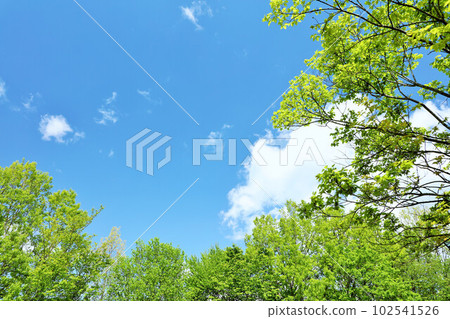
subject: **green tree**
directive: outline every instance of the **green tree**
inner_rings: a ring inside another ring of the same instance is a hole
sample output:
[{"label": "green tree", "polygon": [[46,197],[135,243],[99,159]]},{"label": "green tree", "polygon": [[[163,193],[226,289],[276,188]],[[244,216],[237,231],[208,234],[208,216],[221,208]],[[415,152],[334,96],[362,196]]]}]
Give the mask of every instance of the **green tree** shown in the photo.
[{"label": "green tree", "polygon": [[123,255],[123,254],[125,250],[125,241],[121,239],[120,227],[113,227],[110,232],[110,233],[107,238],[102,238],[99,250],[108,255],[111,259],[115,259],[118,258]]},{"label": "green tree", "polygon": [[255,220],[255,227],[252,232],[246,239],[246,250],[247,258],[251,261],[252,277],[251,275],[252,286],[256,287],[257,299],[266,300],[310,300],[308,290],[311,284],[319,283],[321,279],[316,282],[312,279],[318,278],[317,261],[314,257],[316,244],[311,237],[313,232],[311,224],[302,222],[297,218],[282,218],[278,220],[267,214]]},{"label": "green tree", "polygon": [[[385,227],[398,232],[415,229],[427,230],[422,237],[415,237],[419,241],[433,238],[437,248],[450,238],[450,192],[450,158],[449,119],[441,115],[442,105],[450,96],[449,90],[450,62],[450,1],[428,0],[370,0],[362,2],[353,0],[270,0],[272,11],[265,17],[265,21],[278,23],[283,29],[301,23],[307,15],[314,15],[316,23],[310,26],[316,31],[312,38],[322,44],[322,50],[317,51],[311,59],[305,61],[312,72],[308,74],[303,72],[291,82],[290,91],[285,94],[279,110],[274,115],[273,120],[275,128],[286,129],[314,124],[329,125],[335,128],[333,135],[333,146],[349,142],[353,147],[355,154],[345,167],[327,166],[318,176],[319,186],[309,203],[315,211],[324,211],[325,207],[339,208],[351,202],[354,208],[348,213],[353,214],[355,222],[382,223]],[[395,213],[399,210],[425,204],[430,207],[429,213],[422,215],[420,224],[411,226],[403,225]],[[415,111],[434,120],[428,127],[415,127],[410,119]],[[433,81],[425,81],[430,76]]]},{"label": "green tree", "polygon": [[251,291],[248,264],[243,251],[240,247],[234,245],[223,250],[216,246],[207,252],[202,254],[200,258],[193,256],[188,261],[189,275],[186,281],[188,292],[188,299],[201,301],[212,300],[236,301],[241,300],[254,300],[254,295]]},{"label": "green tree", "polygon": [[95,287],[90,287],[109,260],[107,256],[96,250],[91,241],[92,237],[84,233],[84,229],[90,224],[100,210],[94,210],[90,213],[80,209],[80,204],[76,203],[76,194],[73,190],[52,192],[52,179],[48,175],[37,170],[35,163],[14,162],[10,167],[0,168],[0,298],[4,300],[77,300],[89,297]]},{"label": "green tree", "polygon": [[214,247],[199,257],[191,257],[188,261],[189,274],[186,280],[188,300],[265,300],[278,301],[301,300],[334,300],[338,301],[363,300],[448,300],[448,257],[428,252],[419,257],[394,241],[392,233],[375,225],[353,225],[350,215],[346,217],[340,212],[335,210],[332,214],[341,218],[325,218],[320,214],[311,212],[311,218],[305,218],[297,214],[298,205],[290,201],[287,208],[288,212],[278,219],[266,214],[255,220],[255,226],[251,234],[246,237],[246,247],[245,252],[237,246],[228,247],[224,250]]},{"label": "green tree", "polygon": [[410,278],[412,285],[412,290],[421,295],[423,300],[428,300],[432,301],[441,300],[447,301],[450,300],[450,260],[448,257],[441,254],[427,254],[415,259],[409,263],[403,276]]},{"label": "green tree", "polygon": [[104,270],[99,278],[99,280],[95,294],[92,298],[95,300],[104,300],[106,297],[106,292],[109,286],[108,280],[110,275],[110,270],[114,265],[122,256],[125,252],[125,241],[121,237],[120,231],[120,227],[113,227],[110,232],[109,236],[105,238],[102,238],[100,246],[98,249],[101,253],[107,255],[110,259],[110,265]]},{"label": "green tree", "polygon": [[116,262],[109,271],[109,274],[107,279],[108,285],[105,296],[106,300],[158,301],[181,300],[185,299],[185,279],[186,273],[185,254],[181,249],[173,247],[171,244],[161,243],[157,237],[146,244],[140,240],[132,251],[130,257],[123,256],[118,258]]},{"label": "green tree", "polygon": [[202,253],[200,259],[196,256],[191,256],[188,260],[188,265],[189,273],[187,280],[188,299],[196,301],[219,300],[222,296],[224,291],[227,287],[226,282],[227,278],[225,276],[225,252],[217,246],[204,253]]},{"label": "green tree", "polygon": [[406,248],[392,241],[392,235],[389,230],[385,230],[377,226],[365,225],[354,226],[350,216],[345,217],[337,211],[326,212],[342,218],[326,218],[316,213],[311,213],[311,218],[304,218],[296,213],[298,208],[295,203],[289,203],[288,208],[289,213],[277,220],[270,216],[263,216],[255,220],[255,227],[252,232],[246,239],[246,256],[250,263],[250,282],[254,283],[256,299],[263,300],[427,300],[448,300],[448,259],[439,257],[433,253],[428,253],[419,259]]}]

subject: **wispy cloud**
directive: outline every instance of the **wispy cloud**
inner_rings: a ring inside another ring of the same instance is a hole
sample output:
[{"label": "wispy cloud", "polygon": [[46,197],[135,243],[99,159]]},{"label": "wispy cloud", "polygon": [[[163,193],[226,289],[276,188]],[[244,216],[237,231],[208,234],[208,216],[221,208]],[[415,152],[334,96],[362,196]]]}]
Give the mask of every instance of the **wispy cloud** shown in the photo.
[{"label": "wispy cloud", "polygon": [[148,99],[150,96],[150,91],[148,90],[139,90],[138,88],[137,93],[139,94],[145,98]]},{"label": "wispy cloud", "polygon": [[232,126],[228,124],[224,124],[222,127],[222,129],[218,131],[211,131],[208,136],[208,140],[206,143],[206,145],[216,145],[216,141],[214,140],[221,139],[222,139],[224,135],[224,131],[227,129],[233,128],[232,127]]},{"label": "wispy cloud", "polygon": [[108,98],[105,100],[105,104],[101,106],[97,111],[101,114],[101,118],[95,120],[96,124],[106,125],[109,123],[115,124],[118,120],[118,115],[114,105],[117,98],[117,92],[112,92],[112,96]]},{"label": "wispy cloud", "polygon": [[41,97],[40,93],[36,92],[38,93],[30,93],[27,97],[22,99],[22,105],[24,109],[28,111],[32,111],[36,110],[36,100],[40,98],[42,98]]},{"label": "wispy cloud", "polygon": [[109,151],[108,156],[109,158],[113,157],[115,153],[114,154],[114,150],[110,150],[110,153]]},{"label": "wispy cloud", "polygon": [[26,98],[22,104],[23,105],[25,109],[30,110],[32,109],[32,104],[34,100],[34,96],[31,92],[27,98]]},{"label": "wispy cloud", "polygon": [[213,131],[209,133],[208,138],[211,139],[221,139],[223,136],[222,132],[218,131]]},{"label": "wispy cloud", "polygon": [[96,120],[97,125],[98,124],[105,125],[109,122],[114,124],[115,123],[118,121],[118,117],[115,110],[109,108],[105,108],[103,107],[97,110],[102,116],[100,119]]},{"label": "wispy cloud", "polygon": [[106,99],[106,104],[109,105],[116,101],[117,96],[117,92],[112,92],[112,96]]},{"label": "wispy cloud", "polygon": [[72,138],[68,140],[70,141],[68,142],[75,142],[81,139],[85,138],[85,133],[83,132],[75,132]]},{"label": "wispy cloud", "polygon": [[197,31],[198,30],[202,30],[204,28],[199,24],[198,19],[199,17],[204,15],[212,17],[213,15],[212,10],[205,1],[193,1],[189,7],[181,7],[182,16],[190,21],[195,25]]},{"label": "wispy cloud", "polygon": [[139,90],[138,88],[137,93],[143,97],[153,105],[161,105],[162,103],[162,102],[160,98],[153,98],[150,90]]},{"label": "wispy cloud", "polygon": [[0,78],[0,100],[5,99],[6,99],[6,83],[2,80]]},{"label": "wispy cloud", "polygon": [[53,139],[58,143],[62,143],[75,142],[85,137],[84,132],[75,132],[71,127],[64,116],[60,115],[49,115],[47,114],[42,116],[39,126],[39,130],[42,135],[42,139],[48,141]]}]

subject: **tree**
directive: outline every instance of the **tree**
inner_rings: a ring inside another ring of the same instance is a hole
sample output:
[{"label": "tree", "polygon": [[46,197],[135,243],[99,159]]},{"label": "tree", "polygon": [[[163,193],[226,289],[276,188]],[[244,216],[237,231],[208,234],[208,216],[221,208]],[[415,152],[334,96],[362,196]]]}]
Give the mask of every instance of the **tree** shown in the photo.
[{"label": "tree", "polygon": [[[354,226],[350,216],[339,218],[326,218],[317,213],[311,212],[311,218],[304,218],[297,214],[293,203],[289,203],[287,214],[277,220],[269,215],[255,219],[255,227],[252,232],[246,239],[246,257],[250,262],[250,282],[258,282],[255,299],[264,300],[332,300],[336,301],[353,300],[448,300],[448,259],[439,259],[434,253],[428,253],[419,259],[411,255],[408,249],[392,242],[390,231],[375,226],[365,225]],[[377,241],[386,242],[387,249],[379,245]],[[333,215],[343,215],[336,210]],[[348,229],[344,234],[343,228]]]},{"label": "tree", "polygon": [[427,254],[412,261],[408,266],[404,275],[405,276],[411,279],[413,291],[421,295],[424,300],[436,301],[441,300],[446,301],[450,300],[450,259],[439,254]]},{"label": "tree", "polygon": [[254,300],[254,294],[252,293],[250,280],[249,265],[246,259],[243,250],[239,247],[234,245],[223,250],[218,247],[211,248],[208,252],[202,254],[200,258],[193,256],[188,260],[189,274],[186,280],[189,300],[201,301],[214,300],[234,301],[243,300]]},{"label": "tree", "polygon": [[108,262],[107,256],[97,251],[91,241],[92,237],[83,232],[100,210],[94,210],[90,213],[80,209],[80,204],[76,203],[76,194],[73,190],[52,192],[52,179],[48,175],[37,170],[35,163],[15,162],[10,167],[0,168],[0,298],[4,300],[79,300],[88,297],[94,288],[90,286]]},{"label": "tree", "polygon": [[110,270],[119,259],[121,258],[125,251],[125,241],[121,239],[120,227],[113,227],[110,232],[109,236],[105,238],[102,238],[100,246],[98,249],[101,253],[107,255],[110,260],[110,265],[104,270],[99,278],[95,295],[92,299],[99,300],[105,300],[106,294],[109,284],[108,279],[110,275]]},{"label": "tree", "polygon": [[[309,203],[317,212],[327,207],[340,208],[350,203],[354,208],[347,212],[353,215],[355,222],[381,223],[386,227],[399,233],[411,229],[425,230],[426,236],[417,240],[434,239],[437,249],[450,239],[450,170],[450,158],[449,119],[443,115],[443,105],[450,96],[450,28],[450,1],[428,0],[370,0],[363,2],[356,0],[270,0],[272,11],[265,17],[265,21],[278,23],[282,28],[294,26],[301,22],[309,15],[316,15],[317,22],[311,26],[316,32],[311,38],[321,43],[323,49],[316,52],[312,58],[305,61],[312,73],[303,72],[291,82],[290,91],[285,94],[279,110],[274,115],[273,120],[275,128],[286,129],[316,124],[334,127],[333,146],[348,143],[354,147],[354,156],[347,165],[326,167],[318,176],[319,186]],[[399,210],[422,205],[429,207],[429,212],[421,216],[421,223],[411,226],[403,225],[396,214]],[[430,118],[430,122],[420,125],[411,120],[414,116]]]},{"label": "tree", "polygon": [[185,254],[181,249],[173,247],[171,244],[161,243],[157,237],[146,244],[142,241],[138,241],[135,249],[133,249],[130,257],[121,256],[111,268],[107,279],[108,285],[105,296],[105,300],[156,301],[183,300],[185,297],[185,279],[186,273],[185,258]]},{"label": "tree", "polygon": [[317,231],[313,229],[311,220],[303,221],[296,217],[275,219],[268,214],[255,220],[255,227],[252,232],[246,239],[246,254],[252,262],[252,279],[258,288],[258,299],[265,300],[312,300],[309,291],[314,286],[321,285],[322,280],[327,280],[326,276],[321,276],[318,271],[319,268],[315,257],[317,245],[313,238]]}]

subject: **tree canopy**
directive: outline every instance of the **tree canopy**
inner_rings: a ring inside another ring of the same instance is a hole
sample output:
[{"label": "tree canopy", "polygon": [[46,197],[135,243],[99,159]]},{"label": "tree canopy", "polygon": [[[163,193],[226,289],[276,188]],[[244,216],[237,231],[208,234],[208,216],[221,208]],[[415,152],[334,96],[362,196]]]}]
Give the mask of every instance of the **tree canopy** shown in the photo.
[{"label": "tree canopy", "polygon": [[[338,301],[361,300],[446,300],[450,297],[450,262],[444,254],[428,253],[418,258],[407,248],[393,242],[389,231],[373,226],[365,225],[354,227],[350,217],[337,218],[326,218],[317,214],[309,218],[300,217],[293,205],[289,205],[289,212],[278,220],[267,214],[256,219],[253,231],[246,238],[244,248],[235,245],[222,249],[216,246],[198,256],[187,257],[182,250],[154,239],[146,243],[140,241],[129,257],[119,259],[107,276],[107,291],[104,300],[147,300],[240,301],[263,300],[279,301],[300,300],[334,300]],[[350,227],[345,234],[341,231],[343,227]],[[385,242],[387,247],[380,245],[380,241]]]},{"label": "tree canopy", "polygon": [[[334,127],[333,145],[350,144],[354,150],[354,155],[345,165],[325,167],[318,177],[319,187],[308,203],[316,210],[323,211],[325,207],[342,208],[347,203],[353,208],[347,212],[353,215],[355,222],[381,223],[386,227],[399,233],[420,231],[423,237],[414,237],[420,242],[425,241],[435,248],[441,247],[450,237],[450,224],[449,119],[443,115],[443,109],[448,108],[450,64],[449,52],[450,48],[450,1],[424,0],[369,0],[364,2],[349,0],[273,0],[269,2],[273,11],[264,18],[268,23],[277,23],[283,28],[292,27],[304,21],[307,16],[314,16],[313,39],[323,46],[306,63],[311,72],[303,72],[292,81],[290,90],[285,94],[279,110],[275,112],[273,119],[275,128],[286,129],[316,124]],[[398,212],[413,207],[426,208],[416,224],[407,226],[398,217]],[[430,118],[427,122],[420,122],[424,118]]]},{"label": "tree canopy", "polygon": [[[449,298],[447,286],[449,282],[448,261],[444,262],[436,255],[428,254],[431,259],[427,261],[423,260],[414,266],[410,262],[417,259],[407,249],[391,242],[386,243],[388,248],[379,245],[379,241],[391,241],[391,236],[381,228],[367,225],[353,226],[350,217],[344,217],[340,219],[323,217],[317,214],[307,218],[300,217],[293,206],[289,206],[288,213],[277,220],[269,215],[263,216],[255,221],[255,227],[251,235],[246,238],[246,255],[249,261],[253,280],[258,278],[263,288],[257,296],[262,300],[414,300],[440,298]],[[442,267],[436,274],[441,274],[430,281],[425,280],[426,284],[417,280],[416,268],[424,267],[422,273],[431,270],[438,264]],[[425,285],[433,286],[433,294],[427,294]],[[345,233],[341,231],[343,227],[348,229]],[[340,215],[338,211],[333,215]]]},{"label": "tree canopy", "polygon": [[186,275],[185,258],[185,254],[181,249],[173,247],[171,244],[161,243],[157,237],[146,244],[141,241],[137,242],[136,246],[133,250],[130,257],[122,256],[117,259],[107,274],[107,286],[105,296],[105,300],[163,301],[172,300],[183,300],[185,293],[184,279]]},{"label": "tree canopy", "polygon": [[110,260],[106,255],[96,250],[91,240],[93,237],[83,232],[100,210],[94,210],[90,213],[80,209],[80,205],[76,201],[76,194],[72,191],[62,191],[52,192],[52,179],[48,175],[37,170],[35,163],[14,162],[10,167],[0,168],[0,300],[78,300],[88,298],[96,287],[90,286]]}]

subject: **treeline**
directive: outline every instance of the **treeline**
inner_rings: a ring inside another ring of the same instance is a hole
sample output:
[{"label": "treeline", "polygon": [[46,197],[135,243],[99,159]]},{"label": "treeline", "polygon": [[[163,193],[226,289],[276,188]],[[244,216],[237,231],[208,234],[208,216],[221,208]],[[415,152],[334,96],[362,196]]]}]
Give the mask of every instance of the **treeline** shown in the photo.
[{"label": "treeline", "polygon": [[[37,170],[34,163],[16,163],[0,170],[0,299],[5,300],[450,300],[450,262],[445,249],[431,250],[414,244],[410,237],[403,239],[396,233],[377,225],[361,224],[355,226],[350,216],[345,216],[338,210],[330,210],[326,213],[334,218],[310,211],[306,214],[304,204],[288,203],[278,218],[266,215],[256,219],[253,231],[245,238],[245,249],[235,246],[224,248],[214,247],[200,256],[188,256],[180,249],[155,238],[146,243],[140,241],[126,257],[123,253],[125,247],[118,228],[113,228],[109,236],[96,245],[84,231],[99,211],[88,212],[81,210],[73,191],[52,192],[51,177]],[[414,213],[409,212],[407,216],[413,224]]]},{"label": "treeline", "polygon": [[118,258],[106,277],[104,290],[99,299],[110,300],[226,300],[230,301],[277,300],[450,300],[450,260],[442,253],[427,253],[420,256],[398,244],[389,241],[391,236],[380,229],[370,227],[348,228],[343,234],[342,227],[349,226],[347,220],[300,219],[293,213],[277,219],[267,215],[257,219],[252,234],[245,239],[245,250],[235,245],[222,249],[216,246],[199,256],[188,257],[181,249],[154,239],[146,243],[140,241],[129,257]]}]

